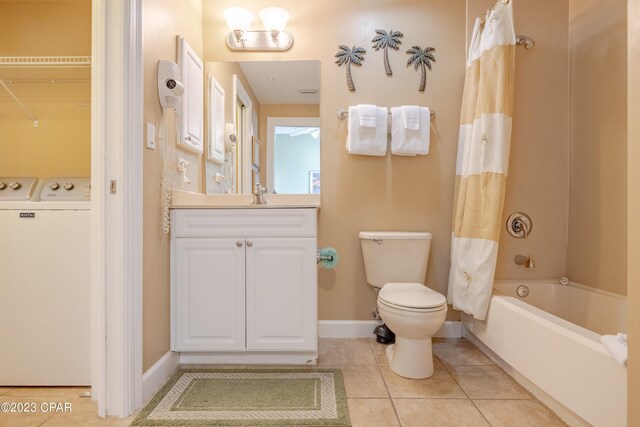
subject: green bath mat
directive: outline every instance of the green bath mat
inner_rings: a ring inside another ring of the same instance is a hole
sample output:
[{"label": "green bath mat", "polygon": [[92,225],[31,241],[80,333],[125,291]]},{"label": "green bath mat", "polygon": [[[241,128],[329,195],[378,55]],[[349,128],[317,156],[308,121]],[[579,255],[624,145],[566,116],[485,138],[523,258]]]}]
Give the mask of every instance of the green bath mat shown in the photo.
[{"label": "green bath mat", "polygon": [[130,425],[133,426],[350,426],[345,389],[341,369],[304,368],[284,369],[239,369],[179,369]]}]

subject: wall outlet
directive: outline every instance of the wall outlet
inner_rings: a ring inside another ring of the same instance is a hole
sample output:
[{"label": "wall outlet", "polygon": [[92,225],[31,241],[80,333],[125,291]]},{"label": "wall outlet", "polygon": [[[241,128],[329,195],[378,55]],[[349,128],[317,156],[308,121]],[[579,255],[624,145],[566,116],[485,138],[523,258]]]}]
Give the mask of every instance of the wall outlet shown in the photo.
[{"label": "wall outlet", "polygon": [[146,125],[146,147],[149,149],[155,149],[155,125],[147,122]]},{"label": "wall outlet", "polygon": [[215,173],[215,182],[217,183],[221,183],[223,181],[224,177],[225,176],[219,173]]}]

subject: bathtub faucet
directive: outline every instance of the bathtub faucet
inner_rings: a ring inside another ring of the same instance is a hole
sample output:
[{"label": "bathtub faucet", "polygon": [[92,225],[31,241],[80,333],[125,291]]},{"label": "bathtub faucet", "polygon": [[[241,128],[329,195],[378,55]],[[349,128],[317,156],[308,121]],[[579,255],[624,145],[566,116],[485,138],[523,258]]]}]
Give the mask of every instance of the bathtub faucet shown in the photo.
[{"label": "bathtub faucet", "polygon": [[533,260],[531,255],[527,257],[528,256],[521,255],[517,255],[514,257],[514,261],[517,265],[521,265],[527,268],[531,268],[531,269],[535,268],[535,264]]}]

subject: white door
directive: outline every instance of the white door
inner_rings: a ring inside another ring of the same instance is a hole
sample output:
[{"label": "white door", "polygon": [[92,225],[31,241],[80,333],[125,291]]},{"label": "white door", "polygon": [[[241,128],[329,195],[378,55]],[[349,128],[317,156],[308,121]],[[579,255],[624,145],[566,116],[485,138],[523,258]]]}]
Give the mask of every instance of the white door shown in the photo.
[{"label": "white door", "polygon": [[179,143],[185,147],[199,153],[203,153],[203,132],[204,110],[204,70],[203,63],[196,53],[189,45],[184,38],[180,38],[179,49],[179,63],[182,81],[184,88],[180,110],[180,136]]},{"label": "white door", "polygon": [[316,238],[246,238],[247,333],[247,350],[307,350],[312,351],[317,348],[316,255]]},{"label": "white door", "polygon": [[243,239],[225,238],[177,238],[175,246],[176,250],[176,311],[177,319],[173,351],[245,350],[245,251]]}]

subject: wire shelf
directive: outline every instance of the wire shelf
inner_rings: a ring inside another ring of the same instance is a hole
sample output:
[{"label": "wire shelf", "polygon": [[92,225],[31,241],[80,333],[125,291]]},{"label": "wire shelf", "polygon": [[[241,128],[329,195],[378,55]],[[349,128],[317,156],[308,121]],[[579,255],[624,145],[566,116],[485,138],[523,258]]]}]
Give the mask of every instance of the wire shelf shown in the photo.
[{"label": "wire shelf", "polygon": [[90,67],[92,61],[90,56],[0,56],[0,67],[18,68],[22,67],[35,68],[52,68],[65,67],[69,68]]}]

